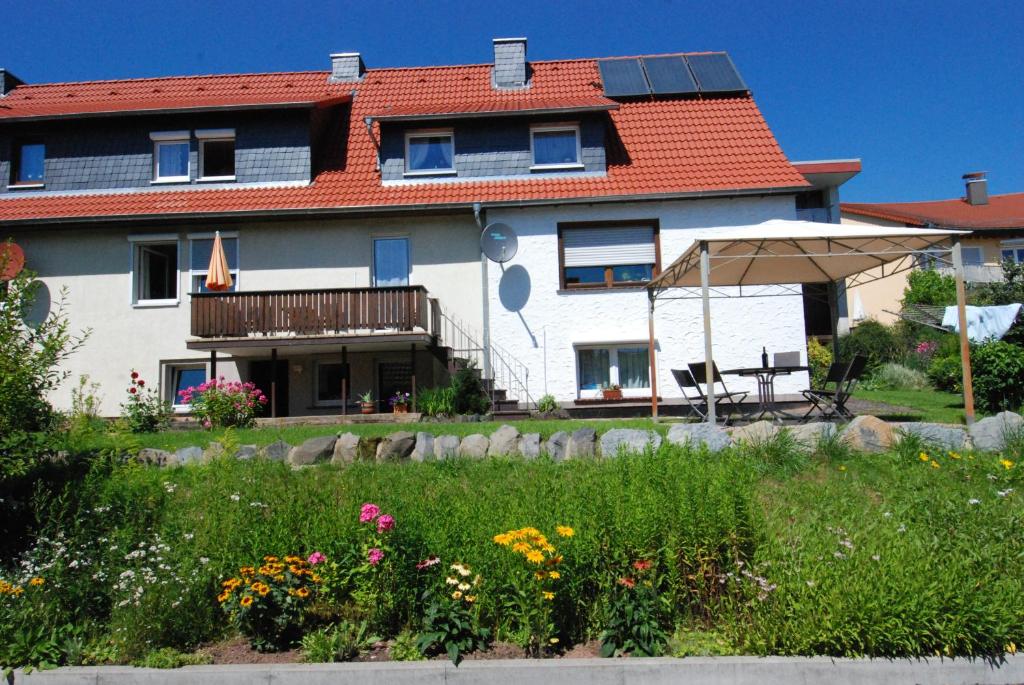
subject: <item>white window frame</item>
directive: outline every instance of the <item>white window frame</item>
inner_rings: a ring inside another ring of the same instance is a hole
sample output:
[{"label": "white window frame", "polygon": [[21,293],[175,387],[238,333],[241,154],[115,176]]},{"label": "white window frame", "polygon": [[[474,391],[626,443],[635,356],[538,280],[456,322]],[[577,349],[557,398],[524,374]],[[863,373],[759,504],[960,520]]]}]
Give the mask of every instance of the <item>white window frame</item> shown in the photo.
[{"label": "white window frame", "polygon": [[[198,293],[194,288],[195,276],[208,275],[208,268],[199,270],[192,268],[193,242],[197,240],[213,240],[215,237],[215,233],[203,232],[205,233],[191,233],[187,235],[189,246],[188,292],[189,295]],[[233,269],[229,268],[229,272],[234,282],[235,292],[240,290],[239,278],[240,276],[241,254],[241,244],[238,240],[239,235],[237,231],[220,231],[222,240],[232,239],[236,239],[237,266]]]},{"label": "white window frame", "polygon": [[[567,124],[551,124],[530,126],[530,149],[531,171],[574,170],[583,169],[581,137],[580,127],[578,123],[571,123]],[[575,134],[576,148],[576,163],[536,164],[534,144],[534,137],[536,133],[551,132],[571,131]]]},{"label": "white window frame", "polygon": [[[168,183],[178,183],[189,182],[191,178],[191,166],[190,131],[180,131],[150,132],[150,138],[153,142],[152,184]],[[159,153],[161,145],[172,145],[184,144],[189,147],[187,170],[186,175],[172,176],[161,176],[159,168]]]},{"label": "white window frame", "polygon": [[[341,358],[324,358],[315,360],[313,366],[313,406],[318,408],[325,407],[340,407],[344,404],[342,400],[326,400],[322,401],[319,399],[320,393],[320,382],[319,375],[320,367],[325,364],[329,365],[334,364],[341,365],[345,363]],[[351,401],[351,387],[349,387],[349,398]]]},{"label": "white window frame", "polygon": [[236,140],[235,129],[232,128],[228,129],[204,129],[195,131],[195,136],[198,140],[198,174],[197,181],[206,182],[215,182],[236,181],[236,175],[214,176],[206,176],[204,172],[205,168],[205,145],[209,142],[222,142],[231,141],[233,144]]},{"label": "white window frame", "polygon": [[[371,234],[370,277],[371,288],[404,287],[408,287],[413,285],[413,269],[412,246],[411,236],[408,234],[394,234],[383,233],[381,234]],[[376,285],[376,242],[379,240],[395,240],[401,239],[406,241],[407,247],[407,284],[404,286],[380,286]]]},{"label": "white window frame", "polygon": [[1000,242],[999,250],[1000,248],[999,257],[1000,265],[1004,260],[1003,251],[1009,250],[1012,254],[1011,260],[1015,263],[1020,264],[1024,264],[1024,257],[1019,256],[1019,252],[1024,250],[1024,239],[1015,239]]},{"label": "white window frame", "polygon": [[[405,132],[404,145],[404,175],[413,177],[418,176],[429,176],[456,175],[455,160],[454,130],[450,128],[443,129],[419,129]],[[409,151],[410,141],[415,138],[439,137],[440,136],[449,136],[451,151],[451,167],[446,169],[436,169],[414,170],[410,169],[410,155]]]},{"label": "white window frame", "polygon": [[[602,396],[601,388],[585,390],[581,388],[581,374],[579,356],[580,350],[607,350],[609,354],[609,385],[621,385],[618,360],[618,350],[626,348],[649,348],[649,341],[639,339],[635,341],[618,341],[603,343],[596,343],[574,344],[573,348],[574,360],[576,371],[576,385],[577,397],[581,399],[596,399]],[[650,371],[648,367],[648,386],[636,388],[622,388],[623,397],[650,397],[651,390],[650,383]]]},{"label": "white window frame", "polygon": [[[176,414],[190,413],[191,409],[190,405],[181,403],[177,395],[176,372],[180,370],[202,369],[208,380],[210,376],[210,372],[208,363],[195,361],[170,361],[162,363],[164,371],[162,376],[165,380],[167,390],[161,392],[161,397],[171,403],[173,410]],[[168,390],[174,396],[168,399],[166,396]]]},{"label": "white window frame", "polygon": [[[985,264],[984,254],[984,250],[981,246],[973,245],[962,245],[961,250],[961,254],[964,266],[981,266]],[[976,262],[972,262],[967,259],[967,251],[972,251],[973,254],[977,255],[978,259]]]},{"label": "white window frame", "polygon": [[[165,234],[137,235],[129,235],[130,255],[129,268],[130,304],[136,308],[159,307],[175,307],[179,305],[181,294],[182,250],[181,241],[178,235],[173,233]],[[177,257],[176,282],[176,297],[161,299],[141,299],[139,283],[141,266],[139,262],[139,248],[146,244],[171,244],[175,244]]]}]

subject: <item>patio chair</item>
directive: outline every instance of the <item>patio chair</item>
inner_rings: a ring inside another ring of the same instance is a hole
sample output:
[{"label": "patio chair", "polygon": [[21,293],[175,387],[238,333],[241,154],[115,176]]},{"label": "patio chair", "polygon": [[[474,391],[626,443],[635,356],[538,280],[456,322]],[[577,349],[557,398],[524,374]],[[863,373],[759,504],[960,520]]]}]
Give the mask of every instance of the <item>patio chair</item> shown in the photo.
[{"label": "patio chair", "polygon": [[706,410],[707,404],[706,399],[699,385],[693,377],[689,370],[685,369],[671,369],[671,372],[675,379],[684,397],[691,409],[699,415],[702,419],[706,418]]},{"label": "patio chair", "polygon": [[802,391],[803,395],[812,405],[801,420],[806,421],[815,411],[819,411],[823,419],[842,418],[852,419],[853,415],[845,405],[866,368],[867,361],[866,357],[857,355],[849,363],[837,362],[830,365],[827,375],[820,387]]},{"label": "patio chair", "polygon": [[[729,391],[720,374],[717,365],[713,361],[712,378],[713,385],[721,385],[722,390],[715,389],[715,405],[716,409],[721,405],[728,405],[729,413],[723,415],[723,422],[727,425],[733,412],[742,413],[741,403],[750,392],[744,391]],[[706,362],[688,364],[689,371],[696,384],[697,391],[706,406],[707,400],[704,390],[707,382]]]},{"label": "patio chair", "polygon": [[800,365],[800,358],[801,356],[799,351],[795,351],[793,352],[789,352],[775,353],[773,356],[773,367],[792,367]]}]

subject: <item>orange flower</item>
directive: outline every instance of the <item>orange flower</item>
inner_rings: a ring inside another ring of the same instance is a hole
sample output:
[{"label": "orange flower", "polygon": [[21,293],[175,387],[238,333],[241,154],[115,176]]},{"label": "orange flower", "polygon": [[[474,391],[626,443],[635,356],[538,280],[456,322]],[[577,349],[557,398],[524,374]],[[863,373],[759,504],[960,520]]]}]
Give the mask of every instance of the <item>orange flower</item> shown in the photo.
[{"label": "orange flower", "polygon": [[296,596],[301,598],[305,598],[309,596],[310,592],[308,589],[309,588],[301,587],[295,591]]},{"label": "orange flower", "polygon": [[249,595],[244,595],[240,601],[240,605],[247,608],[252,605],[253,601],[253,597]]}]

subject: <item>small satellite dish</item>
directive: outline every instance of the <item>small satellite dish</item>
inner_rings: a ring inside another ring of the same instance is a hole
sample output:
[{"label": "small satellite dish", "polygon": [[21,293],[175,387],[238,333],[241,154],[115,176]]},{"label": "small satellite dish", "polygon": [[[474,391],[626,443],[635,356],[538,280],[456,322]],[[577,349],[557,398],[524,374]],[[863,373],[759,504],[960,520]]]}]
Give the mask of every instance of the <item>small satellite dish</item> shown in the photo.
[{"label": "small satellite dish", "polygon": [[507,224],[496,222],[485,226],[481,236],[481,248],[485,256],[492,261],[499,263],[504,263],[509,261],[516,255],[518,247],[518,240],[515,231]]},{"label": "small satellite dish", "polygon": [[11,280],[20,273],[24,266],[25,258],[23,250],[16,244],[12,242],[0,243],[0,282],[5,282]]}]

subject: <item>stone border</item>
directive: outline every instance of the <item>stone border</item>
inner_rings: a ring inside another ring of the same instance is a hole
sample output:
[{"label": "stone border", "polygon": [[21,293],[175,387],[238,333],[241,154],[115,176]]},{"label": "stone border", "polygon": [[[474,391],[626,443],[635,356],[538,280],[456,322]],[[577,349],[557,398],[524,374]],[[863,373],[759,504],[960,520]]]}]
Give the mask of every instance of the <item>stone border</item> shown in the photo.
[{"label": "stone border", "polygon": [[270,685],[405,685],[445,685],[449,684],[510,685],[557,682],[561,685],[650,685],[684,683],[695,685],[785,685],[796,683],[899,685],[938,682],[950,685],[1010,685],[1024,682],[1024,655],[1014,655],[997,665],[983,660],[953,659],[903,660],[779,657],[691,657],[683,659],[662,658],[465,661],[458,669],[447,661],[311,664],[192,666],[169,670],[122,667],[80,667],[13,675],[16,685],[120,685],[128,683],[146,683],[150,685],[228,685],[258,683]]}]

